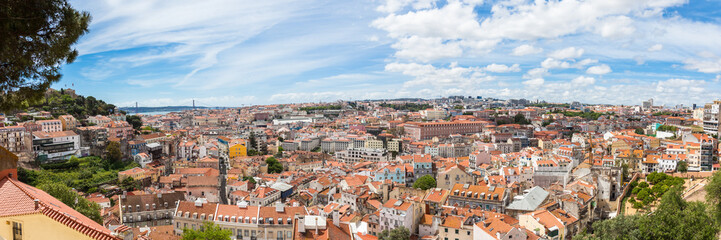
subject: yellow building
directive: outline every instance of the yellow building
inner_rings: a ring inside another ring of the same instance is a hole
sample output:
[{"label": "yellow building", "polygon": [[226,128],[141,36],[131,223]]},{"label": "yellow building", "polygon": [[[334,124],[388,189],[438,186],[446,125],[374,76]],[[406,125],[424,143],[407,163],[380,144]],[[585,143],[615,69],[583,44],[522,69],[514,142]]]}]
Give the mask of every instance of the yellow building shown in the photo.
[{"label": "yellow building", "polygon": [[229,158],[234,159],[232,158],[238,157],[247,156],[247,152],[246,141],[243,139],[234,139],[228,144],[230,145],[229,150]]},{"label": "yellow building", "polygon": [[121,183],[125,178],[131,177],[135,180],[139,180],[144,178],[148,175],[146,175],[147,170],[138,167],[134,167],[136,168],[129,169],[118,173],[118,179]]},{"label": "yellow building", "polygon": [[120,239],[112,235],[111,231],[71,208],[43,191],[8,177],[4,177],[0,182],[0,239],[21,239],[26,240],[43,239],[67,240],[74,239],[86,239],[109,240]]}]

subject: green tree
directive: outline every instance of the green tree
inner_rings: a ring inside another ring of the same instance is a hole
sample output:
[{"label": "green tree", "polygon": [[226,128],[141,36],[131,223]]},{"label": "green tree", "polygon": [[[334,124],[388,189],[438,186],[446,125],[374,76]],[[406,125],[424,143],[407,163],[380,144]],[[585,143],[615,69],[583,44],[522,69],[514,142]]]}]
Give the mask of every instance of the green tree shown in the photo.
[{"label": "green tree", "polygon": [[701,202],[686,202],[681,195],[682,191],[679,185],[670,189],[664,194],[657,209],[649,214],[639,214],[628,216],[622,215],[612,219],[594,222],[592,226],[593,234],[584,233],[574,237],[574,239],[648,239],[715,239],[719,229],[718,224],[714,224],[712,218],[705,204]]},{"label": "green tree", "polygon": [[107,158],[111,163],[115,163],[119,162],[122,158],[122,153],[120,149],[120,145],[118,142],[110,141],[109,141],[106,147],[107,157]]},{"label": "green tree", "polygon": [[409,240],[410,238],[410,231],[406,228],[403,226],[398,227],[400,228],[396,228],[389,231],[387,230],[382,231],[378,236],[378,240]]},{"label": "green tree", "polygon": [[100,213],[100,206],[96,203],[88,200],[79,195],[73,191],[67,186],[61,183],[51,182],[53,183],[46,183],[39,186],[39,188],[62,202],[66,205],[72,208],[94,221],[98,223],[102,224],[102,219]]},{"label": "green tree", "polygon": [[425,175],[420,178],[413,184],[413,188],[419,188],[423,190],[425,190],[436,187],[436,181],[433,177],[429,175]]},{"label": "green tree", "polygon": [[127,116],[126,117],[126,121],[130,124],[131,124],[134,129],[139,131],[143,124],[141,117],[137,115],[129,115]]},{"label": "green tree", "polygon": [[198,231],[197,230],[186,228],[183,229],[182,240],[231,240],[232,230],[222,229],[220,226],[216,225],[213,222],[205,221]]},{"label": "green tree", "polygon": [[283,171],[283,167],[281,163],[275,158],[274,157],[270,157],[266,159],[267,168],[268,168],[267,172],[270,173],[280,173]]},{"label": "green tree", "polygon": [[715,217],[717,223],[721,223],[721,171],[716,171],[710,178],[708,182],[705,187],[706,193],[706,201],[709,205]]},{"label": "green tree", "polygon": [[644,128],[636,128],[634,132],[637,134],[642,135],[646,134],[645,133],[643,129]]},{"label": "green tree", "polygon": [[686,173],[688,170],[688,163],[685,161],[679,161],[677,165],[676,171],[683,173]]},{"label": "green tree", "polygon": [[12,110],[18,108],[28,101],[38,101],[51,84],[59,81],[61,77],[60,68],[62,64],[71,63],[75,60],[79,53],[71,47],[80,37],[88,31],[88,27],[91,17],[87,12],[80,12],[76,10],[65,0],[5,0],[0,6],[0,69],[0,94],[0,110]]},{"label": "green tree", "polygon": [[249,181],[251,183],[255,184],[256,182],[254,178],[250,176],[245,176],[241,179],[244,181]]},{"label": "green tree", "polygon": [[593,235],[587,234],[583,234],[573,237],[574,240],[608,239],[643,239],[639,230],[638,231],[639,221],[642,215],[629,215],[631,216],[621,215],[615,218],[607,220],[594,222],[591,226],[595,233]]},{"label": "green tree", "polygon": [[681,195],[682,191],[680,187],[674,187],[664,194],[657,209],[647,217],[641,219],[639,227],[647,239],[714,239],[718,231],[718,225],[709,223],[713,222],[704,204],[700,202],[686,202]]},{"label": "green tree", "polygon": [[139,190],[141,189],[140,182],[137,181],[131,177],[130,177],[123,179],[124,180],[120,183],[120,187],[124,190],[129,191]]},{"label": "green tree", "polygon": [[522,114],[519,113],[515,115],[513,119],[514,123],[523,125],[526,124],[530,124],[530,122],[525,118],[526,117]]}]

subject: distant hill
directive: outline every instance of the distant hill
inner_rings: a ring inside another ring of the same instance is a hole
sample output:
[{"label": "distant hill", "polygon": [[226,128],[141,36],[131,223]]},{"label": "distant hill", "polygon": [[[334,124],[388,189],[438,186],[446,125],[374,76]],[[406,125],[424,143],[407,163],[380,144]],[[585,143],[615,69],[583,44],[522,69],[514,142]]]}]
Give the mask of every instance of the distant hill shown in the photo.
[{"label": "distant hill", "polygon": [[[138,107],[137,109],[134,107],[124,107],[118,108],[123,111],[124,111],[129,114],[143,113],[154,112],[178,112],[186,110],[192,110],[195,108],[192,106],[164,106],[160,107]],[[195,109],[217,109],[215,108],[204,107],[200,106],[196,106]]]}]

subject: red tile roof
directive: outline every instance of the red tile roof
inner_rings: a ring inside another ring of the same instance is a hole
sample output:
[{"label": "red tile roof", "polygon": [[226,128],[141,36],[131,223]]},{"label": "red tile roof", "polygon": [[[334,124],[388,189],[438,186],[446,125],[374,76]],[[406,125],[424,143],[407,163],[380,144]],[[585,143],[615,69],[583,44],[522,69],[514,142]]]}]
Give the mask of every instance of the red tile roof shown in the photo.
[{"label": "red tile roof", "polygon": [[[0,217],[40,213],[70,228],[94,239],[105,240],[118,239],[111,235],[111,231],[68,206],[43,191],[13,179],[5,178],[0,181]],[[36,208],[34,200],[39,200],[39,208]]]}]

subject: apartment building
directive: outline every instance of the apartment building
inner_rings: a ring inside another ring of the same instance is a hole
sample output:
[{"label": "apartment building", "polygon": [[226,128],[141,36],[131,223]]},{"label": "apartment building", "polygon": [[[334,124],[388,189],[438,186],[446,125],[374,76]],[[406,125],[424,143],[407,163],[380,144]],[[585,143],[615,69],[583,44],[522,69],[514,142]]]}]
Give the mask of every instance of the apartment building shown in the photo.
[{"label": "apartment building", "polygon": [[166,193],[131,195],[124,194],[120,196],[118,202],[120,213],[121,224],[132,227],[142,227],[151,226],[170,225],[174,214],[175,208],[180,201],[184,201],[184,193],[180,192],[175,192],[171,193]]},{"label": "apartment building", "polygon": [[279,240],[288,240],[293,239],[293,233],[294,229],[293,220],[296,215],[304,216],[308,214],[304,207],[286,206],[281,203],[277,203],[274,207],[256,206],[248,205],[248,202],[241,202],[236,205],[229,205],[203,202],[201,199],[194,202],[181,201],[178,205],[174,215],[173,222],[174,231],[178,235],[182,234],[183,228],[200,229],[204,221],[211,221],[222,228],[232,231],[231,239]]},{"label": "apartment building", "polygon": [[475,182],[473,176],[457,166],[453,166],[443,170],[438,171],[437,183],[437,187],[445,189],[451,189],[454,185],[459,184],[474,184]]},{"label": "apartment building", "polygon": [[79,128],[80,124],[76,118],[74,116],[70,115],[62,115],[57,118],[61,121],[62,130],[64,131],[71,130],[75,130],[78,126]]},{"label": "apartment building", "polygon": [[88,123],[98,126],[104,126],[112,121],[112,119],[106,116],[96,115],[98,116],[91,116],[87,118]]},{"label": "apartment building", "polygon": [[90,149],[90,154],[93,155],[99,156],[103,154],[105,150],[108,137],[108,133],[106,128],[98,126],[90,126],[88,127],[77,127],[76,131],[80,137],[80,143],[81,147],[86,147]]},{"label": "apartment building", "polygon": [[78,151],[80,147],[80,139],[79,135],[72,131],[59,131],[55,132],[33,132],[33,149],[36,153],[41,161],[57,161],[69,159],[72,155],[78,155]]},{"label": "apartment building", "polygon": [[351,142],[349,139],[343,138],[333,139],[335,138],[327,138],[321,141],[321,151],[325,153],[333,153],[345,150],[349,148]]},{"label": "apartment building", "polygon": [[491,123],[484,121],[480,121],[458,120],[460,121],[446,122],[411,122],[405,124],[405,131],[407,135],[415,140],[426,140],[431,139],[434,137],[439,137],[444,138],[454,134],[470,134],[482,132],[483,127]]},{"label": "apartment building", "polygon": [[412,232],[416,232],[414,230],[416,215],[416,211],[415,203],[411,201],[406,201],[395,199],[390,199],[383,204],[380,210],[379,222],[380,224],[380,231],[388,230],[389,231],[398,228],[402,226],[408,229]]},{"label": "apartment building", "polygon": [[354,164],[355,163],[368,161],[375,162],[384,162],[389,160],[390,156],[385,149],[380,149],[358,148],[349,148],[348,150],[340,151],[335,153],[335,157],[340,161],[346,163]]},{"label": "apartment building", "polygon": [[59,120],[41,120],[35,122],[41,126],[41,131],[46,132],[58,132],[63,131],[62,122]]},{"label": "apartment building", "polygon": [[705,133],[712,134],[716,134],[718,135],[721,130],[721,113],[720,109],[721,105],[721,100],[717,100],[712,103],[708,103],[704,105],[703,122],[703,128]]},{"label": "apartment building", "polygon": [[31,150],[31,141],[30,134],[24,127],[20,126],[9,126],[7,127],[0,127],[0,146],[4,147],[9,151],[15,153]]},{"label": "apartment building", "polygon": [[501,213],[505,213],[505,207],[508,205],[510,197],[510,192],[507,188],[491,186],[464,184],[455,184],[451,190],[448,200],[448,204],[451,205],[468,206],[472,208],[478,208],[489,211],[495,211]]}]

